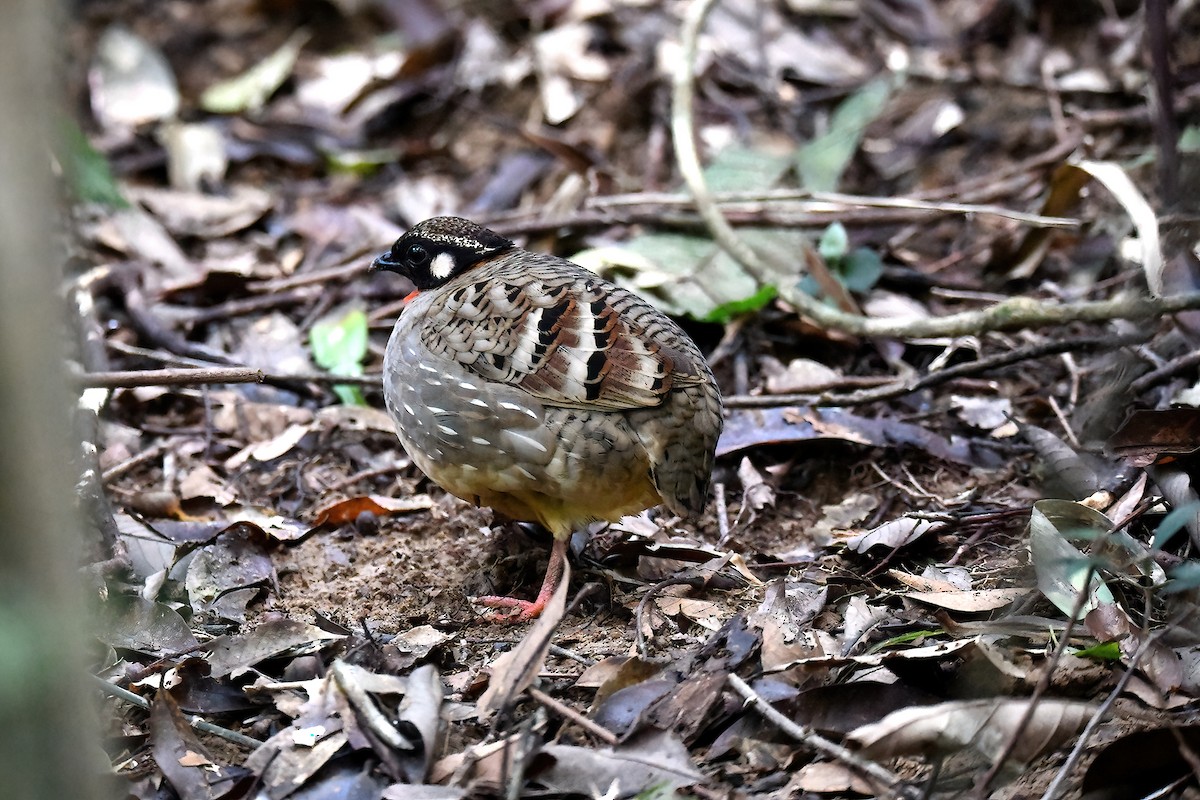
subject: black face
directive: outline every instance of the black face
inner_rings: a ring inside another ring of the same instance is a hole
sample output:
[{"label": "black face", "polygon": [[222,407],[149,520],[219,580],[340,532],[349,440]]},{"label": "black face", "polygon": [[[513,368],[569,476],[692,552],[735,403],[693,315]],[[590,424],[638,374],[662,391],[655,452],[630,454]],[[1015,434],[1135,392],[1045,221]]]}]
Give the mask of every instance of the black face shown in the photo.
[{"label": "black face", "polygon": [[378,257],[373,263],[371,269],[392,271],[409,278],[419,292],[435,288],[461,273],[514,246],[512,242],[496,233],[467,220],[455,217],[436,217],[415,225],[393,245],[389,252]]}]

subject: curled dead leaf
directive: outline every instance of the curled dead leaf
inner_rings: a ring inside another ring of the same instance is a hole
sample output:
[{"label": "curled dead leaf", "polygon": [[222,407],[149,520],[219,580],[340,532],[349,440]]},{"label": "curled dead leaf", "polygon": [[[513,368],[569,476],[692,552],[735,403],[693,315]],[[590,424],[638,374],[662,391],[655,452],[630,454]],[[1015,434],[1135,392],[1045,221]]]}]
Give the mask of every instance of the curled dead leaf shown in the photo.
[{"label": "curled dead leaf", "polygon": [[1094,705],[1077,701],[1045,700],[1038,702],[1026,726],[1018,730],[1031,700],[1024,699],[988,699],[968,701],[955,701],[929,706],[907,708],[894,712],[878,722],[863,726],[850,733],[848,739],[859,746],[864,756],[874,759],[883,759],[904,755],[940,756],[971,747],[989,759],[997,757],[1010,739],[1020,734],[1010,758],[1023,764],[1074,737],[1097,711]]}]

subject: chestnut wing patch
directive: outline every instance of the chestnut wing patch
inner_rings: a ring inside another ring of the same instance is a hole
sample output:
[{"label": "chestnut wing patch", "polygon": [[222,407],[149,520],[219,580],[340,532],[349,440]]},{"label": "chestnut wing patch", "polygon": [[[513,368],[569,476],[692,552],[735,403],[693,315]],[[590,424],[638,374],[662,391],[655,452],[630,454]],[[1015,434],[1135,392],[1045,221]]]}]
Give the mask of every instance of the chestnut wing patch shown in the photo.
[{"label": "chestnut wing patch", "polygon": [[524,285],[477,282],[450,292],[448,306],[430,313],[440,324],[428,327],[422,337],[429,349],[450,355],[472,372],[486,379],[519,387],[549,405],[614,409],[625,409],[659,406],[674,385],[693,380],[696,371],[687,354],[659,335],[666,329],[653,321],[657,314],[633,295],[591,281],[552,283],[534,280]]}]

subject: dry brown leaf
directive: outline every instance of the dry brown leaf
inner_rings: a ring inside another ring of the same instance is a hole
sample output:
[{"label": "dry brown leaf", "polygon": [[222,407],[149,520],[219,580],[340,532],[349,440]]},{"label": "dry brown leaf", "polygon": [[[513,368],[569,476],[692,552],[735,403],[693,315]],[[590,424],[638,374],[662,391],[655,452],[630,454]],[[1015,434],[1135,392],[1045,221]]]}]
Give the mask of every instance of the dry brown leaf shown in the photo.
[{"label": "dry brown leaf", "polygon": [[901,596],[920,602],[961,612],[979,612],[992,610],[1004,607],[1035,590],[1031,588],[1000,588],[965,591],[911,592]]},{"label": "dry brown leaf", "polygon": [[232,186],[226,195],[213,195],[184,190],[141,187],[127,189],[130,199],[144,205],[175,236],[192,236],[215,239],[231,235],[252,225],[264,216],[274,206],[275,196],[265,190],[246,185]]},{"label": "dry brown leaf", "polygon": [[98,122],[106,128],[133,128],[148,123],[172,118],[177,114],[180,104],[178,85],[169,63],[161,51],[123,25],[115,24],[106,29],[96,45],[95,55],[88,72],[92,109]]},{"label": "dry brown leaf", "polygon": [[789,784],[789,791],[786,796],[795,796],[802,792],[810,792],[820,794],[842,794],[849,792],[869,797],[876,793],[875,787],[848,767],[832,762],[817,762],[808,764],[801,768]]},{"label": "dry brown leaf", "polygon": [[151,703],[150,722],[150,741],[154,759],[167,781],[183,800],[214,800],[227,792],[230,775],[227,768],[218,765],[187,723],[175,700],[167,692],[160,692]]},{"label": "dry brown leaf", "polygon": [[766,389],[769,394],[777,394],[814,391],[826,388],[837,383],[842,378],[836,371],[819,362],[804,358],[793,359],[785,366],[775,358],[765,355],[760,361],[766,377]]},{"label": "dry brown leaf", "polygon": [[444,757],[435,762],[430,770],[429,779],[434,784],[446,783],[466,767],[467,771],[463,777],[469,779],[469,789],[477,792],[488,791],[495,792],[505,785],[506,778],[514,774],[515,766],[524,749],[522,745],[527,738],[523,732],[518,732],[498,741],[473,746],[464,751]]},{"label": "dry brown leaf", "polygon": [[865,553],[873,547],[878,546],[894,549],[908,545],[926,535],[942,529],[947,525],[943,522],[906,515],[882,524],[868,531],[849,534],[834,535],[836,539],[840,539],[850,549],[859,553]]},{"label": "dry brown leaf", "polygon": [[212,677],[217,678],[239,672],[265,659],[307,647],[315,648],[343,637],[294,620],[274,619],[262,623],[246,634],[221,636],[211,640],[206,645],[209,652],[208,660],[212,668]]},{"label": "dry brown leaf", "polygon": [[666,595],[655,596],[654,602],[657,608],[664,614],[670,617],[681,616],[711,631],[716,631],[721,627],[724,608],[721,604],[711,601]]},{"label": "dry brown leaf", "polygon": [[248,445],[225,461],[224,466],[227,470],[233,471],[238,469],[251,459],[260,462],[268,462],[287,454],[299,443],[302,438],[313,430],[314,426],[310,424],[294,424],[273,439]]},{"label": "dry brown leaf", "polygon": [[703,777],[692,765],[686,748],[674,734],[656,730],[640,734],[618,746],[598,749],[568,745],[552,744],[542,748],[541,753],[554,759],[551,767],[538,773],[536,778],[556,791],[595,797],[604,796],[628,797],[653,789],[657,792],[666,792],[703,781]]},{"label": "dry brown leaf", "polygon": [[775,504],[775,491],[762,477],[760,473],[756,470],[748,457],[744,457],[739,465],[737,473],[743,488],[744,503],[755,511]]},{"label": "dry brown leaf", "polygon": [[[944,756],[969,747],[989,758],[995,758],[1014,735],[1031,701],[1024,699],[989,699],[968,701],[955,701],[929,706],[909,708],[894,712],[878,722],[863,726],[850,733],[847,738],[861,748],[861,754],[870,759],[884,759],[905,755]],[[1011,758],[1023,764],[1074,737],[1096,712],[1096,707],[1089,703],[1050,699],[1038,702],[1028,723],[1020,733]]]},{"label": "dry brown leaf", "polygon": [[412,512],[431,509],[434,504],[432,498],[427,495],[420,495],[404,498],[392,498],[380,495],[371,495],[354,497],[338,501],[315,512],[313,528],[325,525],[340,525],[354,522],[360,514],[367,512],[380,516]]},{"label": "dry brown leaf", "polygon": [[338,730],[316,741],[310,746],[297,746],[296,731],[289,727],[274,735],[246,759],[244,766],[259,776],[267,796],[271,798],[283,798],[302,786],[346,745],[347,739],[345,732]]}]

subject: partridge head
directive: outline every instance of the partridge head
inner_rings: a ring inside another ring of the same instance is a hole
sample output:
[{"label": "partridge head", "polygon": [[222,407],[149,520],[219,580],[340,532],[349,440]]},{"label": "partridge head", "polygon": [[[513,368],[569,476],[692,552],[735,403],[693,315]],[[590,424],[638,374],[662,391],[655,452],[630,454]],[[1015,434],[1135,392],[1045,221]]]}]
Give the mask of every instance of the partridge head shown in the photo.
[{"label": "partridge head", "polygon": [[372,265],[407,277],[416,287],[389,340],[384,361],[384,395],[401,442],[417,466],[432,480],[457,497],[492,508],[510,519],[538,523],[556,538],[545,580],[534,602],[494,596],[477,599],[482,605],[510,610],[502,621],[518,621],[538,616],[560,579],[569,535],[596,520],[612,521],[662,503],[673,513],[692,516],[703,510],[722,420],[721,395],[701,351],[677,324],[637,296],[560,257],[525,251],[501,235],[459,217],[437,217],[415,225]]}]

